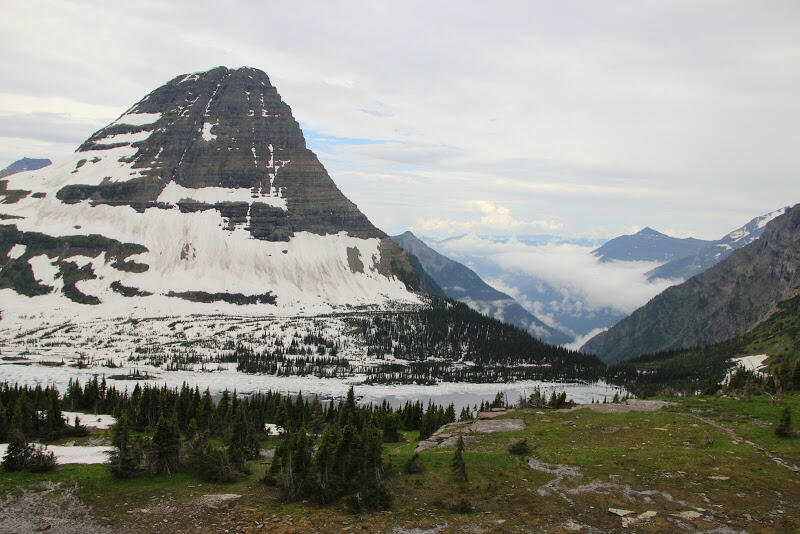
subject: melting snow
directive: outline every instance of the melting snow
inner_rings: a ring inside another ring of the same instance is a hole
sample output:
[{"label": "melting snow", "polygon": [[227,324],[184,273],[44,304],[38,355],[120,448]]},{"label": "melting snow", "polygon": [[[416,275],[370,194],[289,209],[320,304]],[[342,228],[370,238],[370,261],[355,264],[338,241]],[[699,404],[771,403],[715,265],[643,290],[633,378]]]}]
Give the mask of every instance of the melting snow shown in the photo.
[{"label": "melting snow", "polygon": [[131,144],[143,141],[149,138],[152,132],[150,131],[139,131],[141,132],[125,133],[121,133],[107,136],[103,138],[96,140],[96,144],[101,145],[124,143]]},{"label": "melting snow", "polygon": [[36,280],[44,282],[46,284],[51,284],[59,270],[60,269],[52,264],[52,260],[42,253],[29,259],[29,263],[32,267],[34,276]]},{"label": "melting snow", "polygon": [[194,73],[196,74],[189,74],[185,75],[182,79],[178,81],[178,84],[185,83],[183,82],[196,80],[199,78],[199,74]]},{"label": "melting snow", "polygon": [[162,115],[161,113],[128,113],[123,115],[111,124],[114,125],[119,125],[142,126],[152,124],[161,119]]},{"label": "melting snow", "polygon": [[[98,464],[108,462],[108,454],[115,448],[108,446],[65,446],[47,445],[46,449],[53,452],[59,464]],[[6,442],[0,445],[0,457],[4,456],[8,445]]]},{"label": "melting snow", "polygon": [[206,122],[205,122],[202,129],[202,137],[205,141],[209,142],[213,140],[217,139],[217,135],[211,133],[211,128],[218,125]]},{"label": "melting snow", "polygon": [[93,414],[88,414],[77,412],[62,411],[62,414],[69,424],[74,424],[75,417],[78,417],[80,424],[90,428],[93,428],[102,430],[111,428],[116,423],[116,419],[112,415],[101,414],[97,415]]},{"label": "melting snow", "polygon": [[11,248],[8,253],[8,257],[11,259],[15,259],[21,257],[24,253],[26,249],[26,245],[18,244],[14,244]]},{"label": "melting snow", "polygon": [[786,212],[786,208],[780,209],[765,215],[758,221],[758,228],[762,228],[771,221]]},{"label": "melting snow", "polygon": [[255,194],[250,188],[225,188],[219,187],[187,188],[170,181],[158,197],[158,202],[175,203],[187,199],[210,204],[221,202],[257,202],[266,204],[286,210],[286,200],[282,198],[276,198],[260,192]]}]

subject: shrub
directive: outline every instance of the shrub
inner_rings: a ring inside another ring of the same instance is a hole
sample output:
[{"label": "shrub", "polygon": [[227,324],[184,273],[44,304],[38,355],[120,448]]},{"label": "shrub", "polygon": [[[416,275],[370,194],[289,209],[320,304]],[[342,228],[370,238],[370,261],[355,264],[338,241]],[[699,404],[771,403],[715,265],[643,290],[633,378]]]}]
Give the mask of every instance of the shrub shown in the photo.
[{"label": "shrub", "polygon": [[53,452],[46,449],[42,446],[30,446],[29,444],[27,457],[25,459],[25,470],[35,473],[42,473],[52,471],[58,466]]},{"label": "shrub", "polygon": [[29,444],[23,434],[17,429],[12,429],[12,438],[2,462],[3,467],[7,472],[22,471],[27,471],[35,473],[41,473],[53,470],[58,465],[53,453],[40,445],[36,446]]},{"label": "shrub", "polygon": [[776,427],[775,430],[776,435],[783,437],[790,437],[793,435],[793,431],[791,421],[791,414],[789,406],[786,406]]},{"label": "shrub", "polygon": [[414,453],[412,457],[405,463],[404,467],[404,471],[409,474],[418,474],[424,472],[424,466],[420,460],[418,453]]},{"label": "shrub", "polygon": [[467,514],[473,512],[473,508],[470,502],[466,500],[463,496],[458,502],[451,506],[451,511],[462,514]]},{"label": "shrub", "polygon": [[521,439],[511,444],[508,448],[509,453],[513,455],[526,455],[530,453],[530,448],[527,442],[527,439]]}]

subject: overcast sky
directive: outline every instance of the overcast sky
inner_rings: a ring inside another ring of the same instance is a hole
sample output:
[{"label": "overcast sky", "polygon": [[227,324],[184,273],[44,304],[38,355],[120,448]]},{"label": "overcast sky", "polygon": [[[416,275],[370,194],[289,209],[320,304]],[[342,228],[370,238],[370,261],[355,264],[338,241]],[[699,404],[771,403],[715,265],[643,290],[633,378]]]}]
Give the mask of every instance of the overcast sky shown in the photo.
[{"label": "overcast sky", "polygon": [[342,190],[380,227],[392,234],[411,228],[420,235],[549,233],[566,236],[613,236],[646,226],[677,235],[717,238],[755,216],[800,201],[800,1],[777,1],[479,2],[335,2],[122,2],[4,0],[0,28],[0,168],[23,155],[58,158],[150,91],[180,73],[246,65],[265,70],[302,125],[308,140]]}]

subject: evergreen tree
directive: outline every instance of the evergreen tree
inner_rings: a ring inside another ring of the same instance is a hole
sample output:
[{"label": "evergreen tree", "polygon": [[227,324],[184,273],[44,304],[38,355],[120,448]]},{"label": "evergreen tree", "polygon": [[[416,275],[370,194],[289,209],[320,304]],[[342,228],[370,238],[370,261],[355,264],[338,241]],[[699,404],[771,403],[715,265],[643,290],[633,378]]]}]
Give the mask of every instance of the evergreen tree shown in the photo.
[{"label": "evergreen tree", "polygon": [[9,433],[10,439],[7,449],[2,461],[3,468],[8,472],[22,471],[25,467],[27,457],[30,452],[30,447],[24,434],[16,425],[13,425]]},{"label": "evergreen tree", "polygon": [[177,471],[180,467],[180,438],[176,421],[172,418],[166,418],[162,412],[157,421],[151,442],[149,460],[151,468],[155,473],[166,474]]},{"label": "evergreen tree", "polygon": [[49,439],[55,439],[60,435],[66,426],[62,415],[59,397],[57,391],[54,391],[50,396],[50,400],[48,408],[46,412],[46,437]]},{"label": "evergreen tree", "polygon": [[450,403],[445,412],[444,422],[445,424],[450,423],[452,423],[456,421],[455,410],[453,403]]},{"label": "evergreen tree", "polygon": [[395,412],[391,412],[385,416],[383,426],[383,440],[386,442],[396,443],[401,441],[402,437],[399,432],[401,425],[400,415]]},{"label": "evergreen tree", "polygon": [[337,482],[334,461],[334,456],[337,446],[337,433],[334,429],[333,425],[327,425],[323,432],[316,452],[314,456],[314,468],[316,472],[317,484],[319,491],[318,497],[323,504],[329,502],[335,498]]},{"label": "evergreen tree", "polygon": [[472,417],[471,413],[468,408],[467,406],[463,407],[460,413],[459,420],[460,421],[468,421],[472,419]]},{"label": "evergreen tree", "polygon": [[200,478],[206,481],[219,483],[232,481],[237,478],[238,472],[232,464],[226,451],[222,449],[212,446],[209,441],[208,431],[203,431],[195,434],[190,444],[188,458],[189,462],[189,466]]},{"label": "evergreen tree", "polygon": [[16,428],[24,435],[34,434],[36,426],[36,410],[30,404],[25,390],[17,397],[11,422],[11,426]]},{"label": "evergreen tree", "polygon": [[451,463],[451,469],[453,474],[456,479],[462,482],[465,482],[469,479],[467,478],[466,465],[463,456],[464,446],[463,435],[460,434],[456,446],[456,450]]},{"label": "evergreen tree", "polygon": [[259,451],[253,451],[253,440],[243,406],[239,406],[236,411],[233,423],[231,427],[230,437],[228,441],[228,453],[231,463],[241,471],[245,470],[246,460]]},{"label": "evergreen tree", "polygon": [[210,430],[213,428],[214,420],[214,412],[215,410],[213,400],[211,397],[209,389],[206,389],[199,404],[197,412],[197,423],[200,430]]},{"label": "evergreen tree", "polygon": [[786,406],[783,411],[781,417],[775,430],[776,435],[784,437],[791,437],[793,433],[791,418],[791,414],[789,406]]},{"label": "evergreen tree", "polygon": [[215,434],[227,438],[230,426],[231,414],[231,405],[230,394],[227,389],[223,393],[216,408],[216,425],[214,431]]},{"label": "evergreen tree", "polygon": [[142,457],[141,445],[130,435],[130,426],[128,416],[126,412],[123,411],[116,423],[112,428],[112,443],[115,447],[109,456],[109,469],[116,478],[130,478],[138,472]]}]

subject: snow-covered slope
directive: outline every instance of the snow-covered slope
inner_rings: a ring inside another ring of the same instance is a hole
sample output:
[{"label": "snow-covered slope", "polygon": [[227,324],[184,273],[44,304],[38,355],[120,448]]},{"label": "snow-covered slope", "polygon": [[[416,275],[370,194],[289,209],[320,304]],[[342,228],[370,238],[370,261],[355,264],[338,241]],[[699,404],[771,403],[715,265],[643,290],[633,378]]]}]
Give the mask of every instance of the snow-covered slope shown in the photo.
[{"label": "snow-covered slope", "polygon": [[273,315],[317,314],[355,307],[402,308],[420,304],[419,285],[406,254],[378,229],[339,191],[314,154],[307,149],[299,126],[263,71],[246,68],[230,70],[221,67],[204,73],[180,76],[151,93],[81,145],[71,157],[37,171],[17,173],[0,180],[0,328],[7,333],[32,326],[118,317],[151,317],[194,314]]}]

